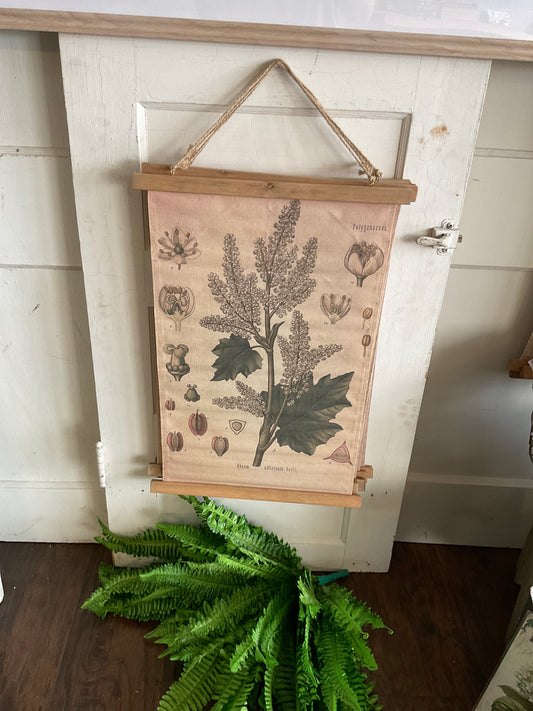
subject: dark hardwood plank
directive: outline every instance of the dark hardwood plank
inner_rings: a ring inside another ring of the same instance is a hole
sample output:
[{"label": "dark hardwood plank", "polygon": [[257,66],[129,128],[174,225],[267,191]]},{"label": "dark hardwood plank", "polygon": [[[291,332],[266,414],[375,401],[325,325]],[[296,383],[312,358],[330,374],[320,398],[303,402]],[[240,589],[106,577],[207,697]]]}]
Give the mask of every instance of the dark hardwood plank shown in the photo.
[{"label": "dark hardwood plank", "polygon": [[371,633],[371,645],[380,668],[371,675],[386,711],[431,711],[439,709],[466,711],[472,707],[492,672],[505,646],[505,634],[518,588],[513,582],[518,551],[510,550],[416,544],[395,544],[389,574],[351,574],[346,584],[375,610],[394,631],[392,637],[381,630]]},{"label": "dark hardwood plank", "polygon": [[[175,663],[157,658],[162,649],[142,636],[154,626],[150,623],[142,624],[116,618],[99,619],[79,608],[97,585],[97,569],[100,561],[110,562],[110,553],[97,545],[0,543],[0,564],[6,597],[0,607],[0,711],[155,711],[159,699],[178,674]],[[344,583],[375,610],[394,631],[392,636],[381,630],[372,633],[370,641],[380,669],[372,674],[385,711],[469,711],[480,693],[504,649],[505,632],[518,589],[512,582],[519,551],[415,544],[396,544],[389,574],[351,574]]]}]

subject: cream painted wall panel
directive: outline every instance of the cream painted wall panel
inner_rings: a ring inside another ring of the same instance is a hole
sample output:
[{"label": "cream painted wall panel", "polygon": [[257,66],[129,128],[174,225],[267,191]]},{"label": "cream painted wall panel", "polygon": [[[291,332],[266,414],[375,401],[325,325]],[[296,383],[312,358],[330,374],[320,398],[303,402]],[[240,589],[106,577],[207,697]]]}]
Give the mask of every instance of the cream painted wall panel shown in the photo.
[{"label": "cream painted wall panel", "polygon": [[[409,477],[396,540],[442,544],[522,548],[530,528],[533,509],[533,487],[525,488],[514,486],[505,486],[504,482],[498,486],[484,486],[482,482],[456,481],[451,477],[445,480],[430,481]],[[531,483],[530,479],[523,483]]]},{"label": "cream painted wall panel", "polygon": [[494,148],[533,151],[533,65],[529,63],[507,62],[499,61],[493,63],[477,144],[481,148]]},{"label": "cream painted wall panel", "polygon": [[81,270],[11,269],[1,268],[0,273],[0,302],[2,306],[4,327],[0,336],[0,402],[4,403],[0,411],[0,449],[2,457],[0,480],[17,481],[96,481],[95,442],[99,440],[89,339]]},{"label": "cream painted wall panel", "polygon": [[[508,360],[516,353],[520,353],[533,324],[533,272],[489,270],[452,269],[438,326],[437,335],[409,471],[415,475],[451,475],[459,477],[530,478],[532,466],[528,456],[527,446],[532,399],[530,384],[508,378]],[[407,516],[410,493],[406,493],[401,519]]]},{"label": "cream painted wall panel", "polygon": [[[473,163],[463,213],[460,224],[463,240],[454,253],[453,263],[469,265],[486,265],[517,268],[533,268],[533,223],[531,209],[533,190],[533,152],[531,160],[498,157],[494,158],[475,156]],[[530,122],[533,126],[533,111]]]},{"label": "cream painted wall panel", "polygon": [[[357,100],[354,105],[358,110],[404,111],[406,106],[412,106],[416,96],[418,71],[423,60],[419,56],[395,55],[393,67],[388,55],[325,50],[315,50],[312,68],[309,63],[309,49],[251,46],[195,42],[192,54],[191,43],[160,40],[148,43],[141,39],[132,40],[137,64],[138,95],[152,101],[176,101],[201,104],[230,104],[257,74],[258,68],[279,56],[289,59],[291,68],[305,84],[312,75],[312,90],[328,110],[346,108],[346,97],[353,95],[353,85],[357,85]],[[284,72],[276,70],[270,73],[252,95],[248,103],[257,106],[296,106],[309,108],[310,104],[302,92]],[[172,57],[171,72],[162,72],[146,81],[142,66],[155,66],[161,63],[161,57],[171,53]],[[390,88],[386,98],[378,95],[376,89],[385,77],[391,77]],[[253,51],[254,66],[245,74],[246,58]],[[101,49],[104,58],[112,59],[109,49],[102,44]],[[358,144],[358,136],[352,136],[353,141]],[[335,75],[335,81],[331,81],[332,71]],[[344,67],[339,71],[339,62]]]},{"label": "cream painted wall panel", "polygon": [[0,539],[9,540],[89,541],[97,531],[96,514],[105,517],[105,495],[99,487],[96,469],[95,442],[99,439],[90,344],[73,193],[57,36],[22,32],[0,32],[0,320],[3,326],[0,335],[0,446],[2,453],[0,468]]},{"label": "cream painted wall panel", "polygon": [[105,495],[103,489],[89,485],[74,487],[67,484],[57,485],[48,481],[45,486],[37,487],[34,482],[24,482],[19,486],[2,486],[2,494],[0,498],[1,540],[12,541],[82,542],[93,542],[94,538],[100,531],[97,520],[105,510]]},{"label": "cream painted wall panel", "polygon": [[65,148],[68,144],[67,129],[56,35],[46,33],[21,32],[2,30],[0,34],[0,62],[1,70],[0,93],[0,148],[7,146],[19,147],[24,146]]},{"label": "cream painted wall panel", "polygon": [[48,265],[55,266],[73,266],[80,267],[81,263],[72,185],[72,174],[68,157],[35,157],[2,155],[0,161],[0,264]]},{"label": "cream painted wall panel", "polygon": [[[316,111],[299,109],[297,114],[293,107],[294,95],[287,106],[273,108],[254,105],[243,108],[224,126],[220,129],[195,163],[196,167],[227,168],[230,161],[232,168],[249,170],[254,163],[261,166],[261,172],[280,174],[286,173],[290,165],[290,175],[320,175],[324,177],[360,177],[351,156],[333,133],[324,131],[324,120]],[[144,151],[150,162],[168,163],[184,153],[227,107],[219,105],[210,111],[196,105],[175,104],[172,108],[159,109],[157,104],[145,104],[146,145]],[[396,172],[397,155],[404,157],[408,134],[409,114],[370,112],[366,115],[358,111],[336,111],[333,117],[348,136],[357,136],[360,145],[374,146],[371,161],[381,169],[385,178],[403,177]],[[265,154],[263,142],[257,138],[261,136],[269,136],[270,150]],[[309,146],[313,150],[301,151],[302,144]]]}]

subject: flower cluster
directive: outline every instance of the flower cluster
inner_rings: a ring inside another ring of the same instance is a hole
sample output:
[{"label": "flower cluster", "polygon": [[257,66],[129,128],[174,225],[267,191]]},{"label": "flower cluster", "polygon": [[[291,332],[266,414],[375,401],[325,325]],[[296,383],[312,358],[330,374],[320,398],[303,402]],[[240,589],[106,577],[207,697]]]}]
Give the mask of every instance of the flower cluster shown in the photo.
[{"label": "flower cluster", "polygon": [[312,374],[314,369],[319,362],[325,360],[341,350],[343,346],[336,344],[320,345],[316,348],[310,347],[309,326],[299,310],[294,310],[292,317],[289,339],[279,336],[278,341],[284,368],[283,374],[280,382],[282,387],[289,397],[288,402],[289,404],[295,400],[312,385]]},{"label": "flower cluster", "polygon": [[241,264],[239,250],[234,235],[228,233],[224,239],[224,246],[223,267],[224,279],[212,271],[208,277],[208,285],[213,296],[224,316],[215,315],[202,318],[199,325],[214,331],[232,332],[247,338],[258,335],[261,316],[257,285],[257,275],[253,273],[245,274]]},{"label": "flower cluster", "polygon": [[213,403],[225,409],[237,409],[248,412],[257,417],[262,417],[265,413],[265,404],[261,395],[252,388],[241,381],[236,381],[235,385],[241,396],[228,396],[220,398],[214,398]]},{"label": "flower cluster", "polygon": [[260,300],[269,316],[283,317],[292,309],[307,299],[316,286],[316,281],[310,278],[315,266],[318,249],[318,240],[312,237],[302,248],[302,256],[298,259],[298,247],[293,244],[295,236],[295,227],[300,214],[300,201],[294,200],[283,208],[275,225],[274,233],[267,240],[260,238],[255,241],[254,253],[257,272],[265,285],[264,289],[259,289],[258,293]]}]

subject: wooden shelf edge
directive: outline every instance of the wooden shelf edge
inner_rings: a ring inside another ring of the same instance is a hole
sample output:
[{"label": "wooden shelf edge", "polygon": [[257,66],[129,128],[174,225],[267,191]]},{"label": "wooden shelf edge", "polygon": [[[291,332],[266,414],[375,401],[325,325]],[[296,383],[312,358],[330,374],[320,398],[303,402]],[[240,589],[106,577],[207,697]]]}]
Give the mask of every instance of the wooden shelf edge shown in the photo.
[{"label": "wooden shelf edge", "polygon": [[[245,196],[328,201],[391,204],[409,204],[416,199],[417,186],[407,180],[383,180],[372,186],[365,180],[322,179],[205,169],[179,170],[172,176],[168,166],[154,166],[144,164],[142,173],[134,173],[132,177],[133,189],[169,192]],[[162,172],[154,172],[159,167]]]},{"label": "wooden shelf edge", "polygon": [[357,494],[350,495],[307,491],[301,491],[267,488],[185,482],[165,481],[161,479],[152,479],[149,490],[153,493],[167,494],[207,496],[211,498],[221,498],[253,500],[331,506],[349,508],[361,508],[361,497]]},{"label": "wooden shelf edge", "polygon": [[533,42],[526,40],[413,33],[396,31],[369,30],[205,20],[68,11],[9,8],[0,8],[0,28],[7,29],[113,36],[138,37],[192,41],[249,44],[277,47],[303,47],[349,51],[460,57],[480,59],[502,59],[518,61],[533,61]]},{"label": "wooden shelf edge", "polygon": [[509,377],[517,379],[533,379],[533,370],[529,364],[529,359],[511,359],[509,367]]}]

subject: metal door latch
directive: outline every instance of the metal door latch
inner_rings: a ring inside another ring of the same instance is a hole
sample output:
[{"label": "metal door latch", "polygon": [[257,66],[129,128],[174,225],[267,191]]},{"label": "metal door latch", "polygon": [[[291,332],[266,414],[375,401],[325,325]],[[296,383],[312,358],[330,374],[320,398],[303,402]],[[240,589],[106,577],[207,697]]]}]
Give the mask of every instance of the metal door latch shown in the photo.
[{"label": "metal door latch", "polygon": [[437,250],[437,254],[447,254],[451,252],[456,248],[457,244],[462,242],[462,235],[459,234],[459,229],[457,224],[454,220],[446,219],[442,221],[441,226],[432,228],[431,232],[431,236],[422,236],[417,239],[417,244],[421,246],[430,247]]}]

